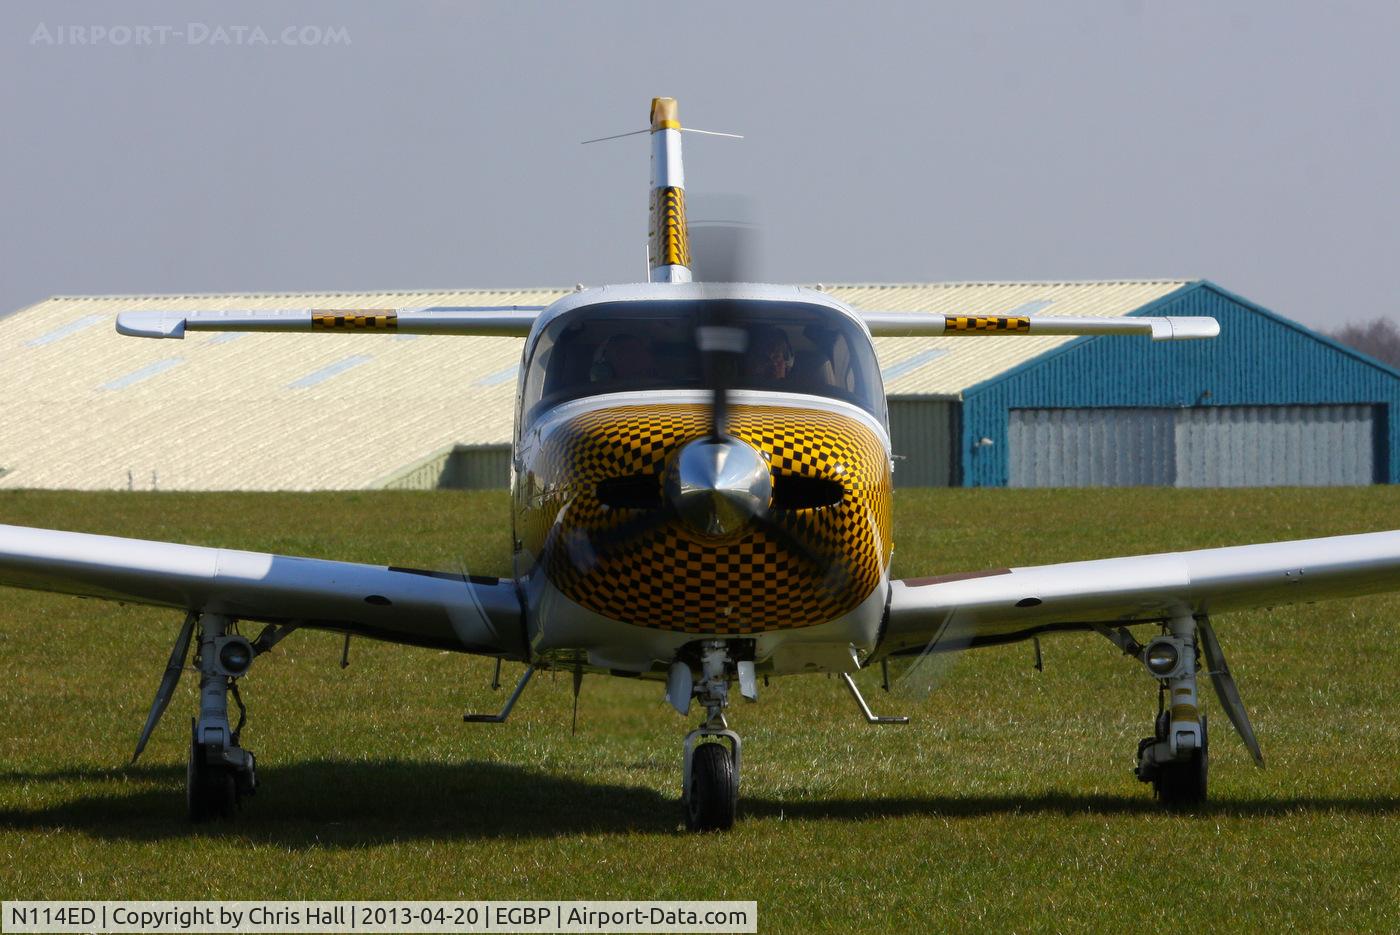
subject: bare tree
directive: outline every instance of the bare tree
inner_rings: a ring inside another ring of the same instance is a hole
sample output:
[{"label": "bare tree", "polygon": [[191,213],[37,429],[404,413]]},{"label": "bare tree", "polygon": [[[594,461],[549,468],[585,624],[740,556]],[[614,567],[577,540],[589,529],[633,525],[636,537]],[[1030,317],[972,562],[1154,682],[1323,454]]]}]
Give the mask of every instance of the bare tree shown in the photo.
[{"label": "bare tree", "polygon": [[1400,328],[1390,318],[1377,318],[1371,321],[1348,324],[1335,332],[1331,332],[1327,335],[1341,343],[1370,356],[1393,367],[1400,368]]}]

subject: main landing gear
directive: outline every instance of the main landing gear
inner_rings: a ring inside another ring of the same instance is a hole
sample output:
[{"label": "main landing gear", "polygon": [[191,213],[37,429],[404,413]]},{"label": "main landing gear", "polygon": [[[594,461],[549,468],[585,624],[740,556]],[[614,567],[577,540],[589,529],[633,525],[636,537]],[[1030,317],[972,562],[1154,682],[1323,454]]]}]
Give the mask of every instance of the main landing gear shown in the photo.
[{"label": "main landing gear", "polygon": [[1153,735],[1139,742],[1135,774],[1140,781],[1152,783],[1158,799],[1167,807],[1190,807],[1207,801],[1209,754],[1207,719],[1198,711],[1197,676],[1203,671],[1209,676],[1222,709],[1249,752],[1256,766],[1263,768],[1263,755],[1238,689],[1209,617],[1183,610],[1168,619],[1162,634],[1142,646],[1124,629],[1095,628],[1129,655],[1138,658],[1159,683],[1159,710]]},{"label": "main landing gear", "polygon": [[[254,794],[257,786],[254,755],[239,744],[241,730],[246,722],[246,712],[236,683],[249,669],[255,654],[252,643],[244,637],[226,632],[233,621],[221,615],[205,614],[199,618],[199,639],[196,661],[200,674],[200,709],[198,718],[192,719],[192,733],[187,766],[186,796],[190,820],[197,822],[231,816],[243,797]],[[228,697],[231,693],[239,711],[238,724],[231,727],[228,718]]]},{"label": "main landing gear", "polygon": [[[200,674],[200,704],[198,717],[191,719],[191,734],[186,771],[186,796],[189,818],[196,822],[232,816],[243,797],[253,795],[258,785],[253,754],[240,746],[240,732],[246,722],[246,712],[236,682],[248,671],[256,655],[266,651],[295,628],[292,624],[267,626],[254,642],[232,631],[235,621],[225,615],[189,612],[173,647],[167,667],[133,755],[133,763],[139,757],[175,692],[192,642],[196,641],[195,662]],[[239,711],[238,723],[231,726],[228,716],[228,699],[231,695]]]},{"label": "main landing gear", "polygon": [[1198,710],[1197,683],[1198,666],[1197,621],[1188,612],[1169,619],[1164,633],[1141,646],[1123,629],[1116,631],[1100,630],[1128,654],[1138,657],[1159,684],[1159,712],[1155,721],[1153,735],[1142,739],[1138,745],[1135,775],[1142,782],[1151,783],[1158,800],[1167,808],[1184,808],[1202,804],[1207,800],[1209,759],[1207,719]]}]

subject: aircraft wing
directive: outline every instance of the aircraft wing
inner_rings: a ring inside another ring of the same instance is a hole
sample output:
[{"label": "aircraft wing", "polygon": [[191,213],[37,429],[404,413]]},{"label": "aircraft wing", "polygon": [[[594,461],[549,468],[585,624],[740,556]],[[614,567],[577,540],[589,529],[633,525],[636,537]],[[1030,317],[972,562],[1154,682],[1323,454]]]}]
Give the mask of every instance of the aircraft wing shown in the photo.
[{"label": "aircraft wing", "polygon": [[239,619],[333,630],[395,642],[524,659],[524,643],[521,608],[514,581],[396,567],[377,566],[0,524],[0,585],[27,588],[226,615]]},{"label": "aircraft wing", "polygon": [[1400,589],[1400,530],[1363,534],[986,571],[893,581],[887,626],[876,656],[918,652],[933,643],[957,648],[1022,640],[1046,631],[1091,629],[1098,625],[1162,620],[1183,609],[1199,614],[1312,601]]}]

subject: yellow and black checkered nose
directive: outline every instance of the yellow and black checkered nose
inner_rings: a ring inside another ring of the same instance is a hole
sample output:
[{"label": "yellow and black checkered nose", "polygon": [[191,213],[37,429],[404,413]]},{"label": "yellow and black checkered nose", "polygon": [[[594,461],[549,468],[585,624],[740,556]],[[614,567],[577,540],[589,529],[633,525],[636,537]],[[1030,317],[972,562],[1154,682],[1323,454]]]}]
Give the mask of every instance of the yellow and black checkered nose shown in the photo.
[{"label": "yellow and black checkered nose", "polygon": [[705,635],[739,635],[820,624],[852,610],[876,589],[891,551],[889,462],[880,438],[860,420],[824,411],[774,406],[734,406],[729,417],[729,434],[756,450],[772,472],[772,503],[764,521],[726,539],[702,535],[666,506],[663,477],[684,445],[708,433],[708,406],[677,404],[596,410],[553,425],[526,466],[517,522],[525,547],[540,558],[550,579],[567,597],[600,614],[630,624]]}]

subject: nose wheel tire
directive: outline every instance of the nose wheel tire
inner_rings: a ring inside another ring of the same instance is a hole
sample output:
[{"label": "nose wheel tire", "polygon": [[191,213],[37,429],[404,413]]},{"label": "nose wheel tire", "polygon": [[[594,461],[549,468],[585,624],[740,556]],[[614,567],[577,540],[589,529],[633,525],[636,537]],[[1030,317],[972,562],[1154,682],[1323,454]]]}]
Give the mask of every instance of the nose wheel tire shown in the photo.
[{"label": "nose wheel tire", "polygon": [[728,830],[733,826],[737,810],[737,779],[730,750],[723,743],[704,743],[695,748],[692,764],[688,799],[685,803],[687,829],[694,831],[713,831]]},{"label": "nose wheel tire", "polygon": [[207,764],[205,751],[193,736],[193,730],[187,764],[187,803],[189,819],[196,823],[232,816],[237,804],[238,788],[233,768]]},{"label": "nose wheel tire", "polygon": [[1179,762],[1160,765],[1153,782],[1156,794],[1161,803],[1168,808],[1188,808],[1206,803],[1208,786],[1208,728],[1206,717],[1201,716],[1201,734],[1202,746],[1191,753],[1190,757]]}]

